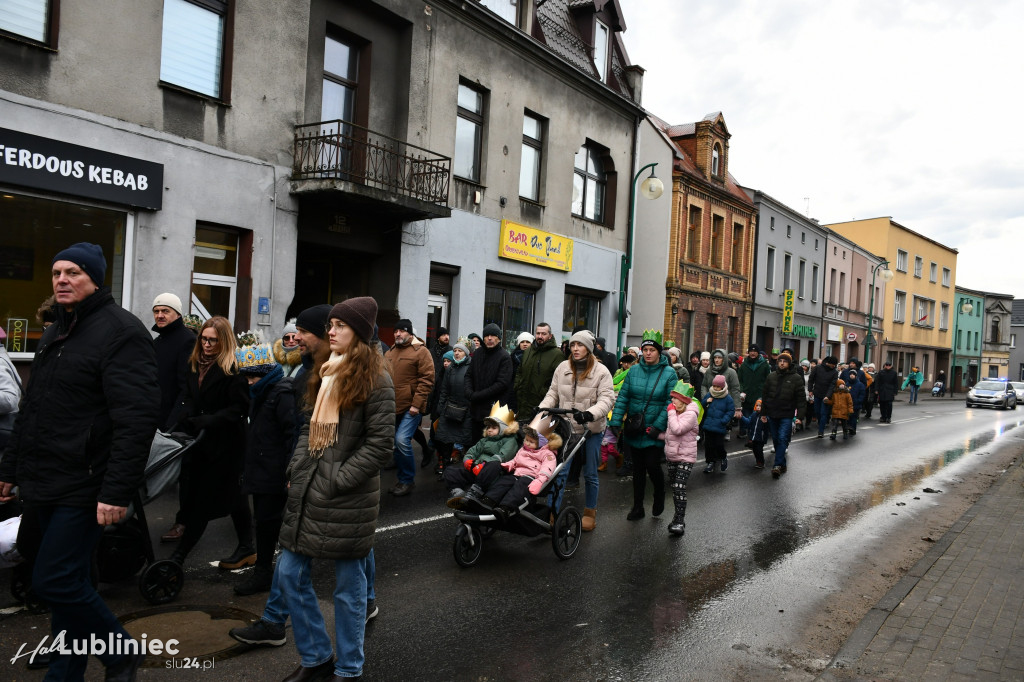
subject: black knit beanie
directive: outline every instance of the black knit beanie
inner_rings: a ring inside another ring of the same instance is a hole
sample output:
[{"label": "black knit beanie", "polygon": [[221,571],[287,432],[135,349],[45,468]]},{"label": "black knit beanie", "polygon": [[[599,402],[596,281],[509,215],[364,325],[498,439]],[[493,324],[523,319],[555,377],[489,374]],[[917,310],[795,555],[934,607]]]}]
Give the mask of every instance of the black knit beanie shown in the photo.
[{"label": "black knit beanie", "polygon": [[308,332],[316,334],[319,338],[326,338],[326,329],[332,309],[331,304],[321,304],[303,310],[297,317],[295,322],[295,326]]},{"label": "black knit beanie", "polygon": [[52,260],[51,265],[59,261],[69,261],[79,266],[92,280],[97,287],[103,287],[107,265],[102,249],[99,245],[86,242],[79,242],[57,253]]}]

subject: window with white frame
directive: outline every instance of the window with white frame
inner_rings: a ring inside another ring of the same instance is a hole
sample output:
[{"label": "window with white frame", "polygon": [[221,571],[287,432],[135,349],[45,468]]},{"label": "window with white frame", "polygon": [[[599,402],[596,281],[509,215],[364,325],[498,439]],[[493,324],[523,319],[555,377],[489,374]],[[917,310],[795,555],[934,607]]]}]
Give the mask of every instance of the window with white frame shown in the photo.
[{"label": "window with white frame", "polygon": [[775,274],[775,248],[771,246],[767,247],[766,260],[766,266],[765,270],[766,274],[765,285],[766,290],[774,290]]},{"label": "window with white frame", "polygon": [[792,256],[787,253],[784,257],[783,275],[784,281],[783,289],[788,290],[792,288],[791,283]]},{"label": "window with white frame", "polygon": [[607,182],[604,165],[602,159],[604,152],[589,142],[578,150],[575,156],[572,197],[572,214],[600,223],[604,222],[605,195]]},{"label": "window with white frame", "polygon": [[609,59],[609,47],[610,43],[609,36],[609,28],[599,21],[595,21],[594,50],[594,59],[599,79],[604,82],[606,78]]},{"label": "window with white frame", "polygon": [[922,277],[923,265],[923,259],[919,256],[915,256],[914,269],[914,277],[918,278]]},{"label": "window with white frame", "polygon": [[931,283],[937,283],[937,264],[931,261],[930,266],[930,274],[929,279]]},{"label": "window with white frame", "polygon": [[483,129],[484,123],[484,93],[465,83],[460,83],[458,87],[455,149],[452,165],[454,175],[474,182],[481,182]]},{"label": "window with white frame", "polygon": [[895,291],[894,303],[893,322],[897,322],[901,323],[904,322],[904,317],[906,306],[906,293],[901,291]]},{"label": "window with white frame", "polygon": [[711,174],[717,178],[720,174],[720,158],[721,154],[719,145],[716,143],[713,148],[712,153],[712,169]]},{"label": "window with white frame", "polygon": [[951,272],[952,271],[948,268],[943,267],[942,270],[942,285],[946,287],[950,287]]},{"label": "window with white frame", "polygon": [[915,326],[931,328],[935,326],[934,315],[935,301],[914,295],[913,303],[911,324]]},{"label": "window with white frame", "polygon": [[516,0],[480,0],[480,3],[486,7],[506,21],[516,26],[518,14]]},{"label": "window with white frame", "polygon": [[947,330],[948,328],[949,312],[950,308],[948,303],[941,303],[940,314],[939,326],[940,330]]},{"label": "window with white frame", "polygon": [[1016,334],[1011,332],[1010,337],[1010,348],[1016,348]]},{"label": "window with white frame", "polygon": [[0,5],[0,31],[5,32],[54,47],[51,37],[51,17],[56,16],[58,0],[4,0]]},{"label": "window with white frame", "polygon": [[806,259],[800,259],[798,267],[798,298],[803,299],[805,295]]},{"label": "window with white frame", "polygon": [[908,252],[902,250],[898,250],[897,255],[896,270],[902,272],[907,272],[908,262]]},{"label": "window with white frame", "polygon": [[520,196],[535,201],[539,201],[543,140],[543,121],[527,111],[524,115],[519,191]]},{"label": "window with white frame", "polygon": [[164,0],[161,52],[160,81],[224,101],[228,100],[227,75],[224,65],[224,55],[230,49],[225,45],[229,17],[229,0]]}]

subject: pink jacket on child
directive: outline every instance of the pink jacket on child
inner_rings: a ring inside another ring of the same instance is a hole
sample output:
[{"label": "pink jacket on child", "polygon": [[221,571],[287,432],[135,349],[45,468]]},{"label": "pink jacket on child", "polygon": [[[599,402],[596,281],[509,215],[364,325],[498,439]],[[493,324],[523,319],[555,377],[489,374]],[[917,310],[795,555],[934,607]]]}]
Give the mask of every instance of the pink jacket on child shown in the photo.
[{"label": "pink jacket on child", "polygon": [[[530,493],[536,495],[544,484],[550,477],[556,466],[556,456],[550,448],[550,444],[541,447],[536,450],[530,450],[524,447],[520,449],[512,460],[502,463],[502,467],[516,476],[529,476],[534,479],[529,486]],[[551,438],[559,443],[555,448],[560,446],[561,440],[556,434]]]},{"label": "pink jacket on child", "polygon": [[694,463],[696,459],[698,436],[698,417],[699,411],[697,403],[693,401],[687,405],[683,411],[677,411],[671,402],[667,408],[668,415],[667,431],[658,437],[665,441],[665,456],[668,461]]}]

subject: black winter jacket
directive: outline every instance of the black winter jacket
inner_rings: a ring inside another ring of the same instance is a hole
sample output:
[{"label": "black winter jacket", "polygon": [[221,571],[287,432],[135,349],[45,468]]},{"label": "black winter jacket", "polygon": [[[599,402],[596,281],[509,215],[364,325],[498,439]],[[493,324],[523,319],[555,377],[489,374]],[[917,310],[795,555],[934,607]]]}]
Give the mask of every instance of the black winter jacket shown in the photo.
[{"label": "black winter jacket", "polygon": [[838,370],[835,368],[830,368],[823,363],[819,363],[811,371],[808,377],[807,390],[813,393],[815,399],[823,399],[832,397],[838,377]]},{"label": "black winter jacket", "polygon": [[[461,444],[465,447],[474,440],[471,427],[471,420],[469,411],[470,405],[468,397],[471,389],[468,378],[469,368],[472,362],[471,358],[460,364],[454,364],[445,371],[441,387],[441,392],[438,407],[439,412],[438,421],[438,427],[435,438],[442,443],[455,444]],[[446,415],[446,409],[448,405],[467,408],[465,418],[460,420],[451,418]]]},{"label": "black winter jacket", "polygon": [[189,358],[197,342],[196,334],[184,325],[181,317],[161,329],[154,325],[151,330],[159,334],[154,341],[157,365],[157,376],[161,395],[160,400],[159,428],[164,431],[168,431],[181,419],[177,409],[185,388],[189,371]]},{"label": "black winter jacket", "polygon": [[777,419],[792,418],[799,407],[806,406],[806,398],[804,380],[800,370],[791,366],[787,371],[777,370],[769,373],[764,383],[762,391],[762,415]]},{"label": "black winter jacket", "polygon": [[33,503],[93,507],[99,502],[126,507],[143,481],[144,471],[157,424],[160,398],[157,382],[156,361],[151,335],[139,319],[117,305],[106,286],[79,303],[70,313],[58,305],[56,322],[43,332],[31,369],[31,373],[8,446],[0,463],[0,481],[19,484],[22,498]]},{"label": "black winter jacket", "polygon": [[873,384],[874,392],[877,394],[878,402],[893,401],[900,388],[898,376],[895,370],[891,368],[887,369],[884,368],[876,373]]},{"label": "black winter jacket", "polygon": [[471,418],[480,422],[488,415],[494,402],[498,401],[502,404],[509,404],[513,380],[512,362],[509,353],[499,346],[492,348],[482,346],[472,354],[468,377],[473,391],[470,396]]},{"label": "black winter jacket", "polygon": [[246,494],[285,494],[287,482],[285,471],[295,448],[298,433],[291,378],[282,378],[256,397],[250,397],[248,430],[246,436],[246,450],[241,491]]}]

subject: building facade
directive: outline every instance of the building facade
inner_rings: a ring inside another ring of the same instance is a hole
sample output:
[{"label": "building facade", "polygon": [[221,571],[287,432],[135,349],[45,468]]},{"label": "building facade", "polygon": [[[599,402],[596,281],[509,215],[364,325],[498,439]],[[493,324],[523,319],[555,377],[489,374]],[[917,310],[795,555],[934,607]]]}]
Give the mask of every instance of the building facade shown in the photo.
[{"label": "building facade", "polygon": [[822,355],[833,355],[843,363],[854,357],[866,362],[871,361],[880,366],[876,352],[880,340],[885,338],[884,313],[885,281],[878,276],[883,259],[833,231],[829,231],[825,247],[824,282],[821,309],[823,325]]},{"label": "building facade", "polygon": [[981,371],[984,378],[1000,378],[1016,380],[1016,372],[1010,367],[1011,347],[1011,333],[1013,297],[1010,295],[985,292],[984,304],[983,337],[981,363]]},{"label": "building facade", "polygon": [[1012,306],[1011,314],[1010,347],[1010,365],[1011,377],[1016,381],[1024,381],[1024,299],[1014,299]]},{"label": "building facade", "polygon": [[665,334],[686,352],[724,348],[742,353],[750,333],[752,305],[751,288],[756,225],[754,204],[728,171],[730,135],[721,112],[716,112],[695,123],[663,127],[664,132],[680,153],[675,157],[672,182],[672,204],[669,269],[665,290]]},{"label": "building facade", "polygon": [[795,359],[820,357],[823,346],[822,307],[823,277],[828,234],[826,229],[760,190],[743,188],[756,207],[756,241],[753,274],[753,319],[750,339],[766,352],[778,352],[784,348],[792,349]]},{"label": "building facade", "polygon": [[827,225],[830,229],[867,250],[884,258],[895,277],[885,286],[886,332],[876,352],[872,351],[874,362],[889,360],[901,377],[906,375],[917,366],[923,374],[926,388],[931,385],[939,369],[949,372],[952,343],[952,316],[957,250],[937,242],[893,221],[889,216]]},{"label": "building facade", "polygon": [[984,317],[985,293],[956,285],[954,307],[954,331],[952,347],[951,370],[947,374],[953,392],[963,392],[967,390],[983,377],[981,370],[981,354],[982,346],[981,339],[984,329]]}]

